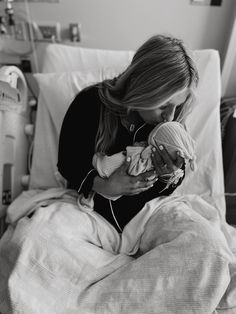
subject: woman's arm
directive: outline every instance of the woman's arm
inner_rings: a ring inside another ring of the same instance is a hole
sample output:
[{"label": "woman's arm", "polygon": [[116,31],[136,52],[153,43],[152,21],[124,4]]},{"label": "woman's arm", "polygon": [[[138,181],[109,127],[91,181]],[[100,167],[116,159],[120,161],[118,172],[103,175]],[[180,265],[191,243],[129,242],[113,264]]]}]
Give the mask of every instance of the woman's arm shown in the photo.
[{"label": "woman's arm", "polygon": [[[155,184],[155,196],[162,195],[168,195],[172,193],[177,186],[182,182],[182,178],[184,175],[184,170],[179,168],[183,162],[183,158],[177,155],[175,161],[172,160],[163,147],[163,153],[154,153],[156,156],[155,165],[157,175],[155,175],[154,171],[144,172],[138,175],[130,175],[130,167],[133,161],[131,156],[131,162],[125,161],[124,164],[110,175],[103,178],[96,176],[94,179],[93,190],[98,193],[108,198],[112,198],[117,197],[121,195],[132,195],[147,191],[149,189]],[[166,165],[163,171],[161,166]]]},{"label": "woman's arm", "polygon": [[109,198],[110,197],[114,197],[122,195],[133,195],[138,194],[147,190],[154,185],[157,179],[153,170],[146,172],[141,175],[137,176],[132,176],[128,174],[128,169],[131,161],[128,157],[120,167],[116,170],[107,178],[102,178],[98,176],[94,177],[93,190],[100,194],[105,195]]},{"label": "woman's arm", "polygon": [[64,118],[60,134],[58,160],[58,170],[68,182],[68,187],[75,189],[83,193],[86,198],[89,192],[93,190],[98,193],[110,197],[115,197],[119,195],[132,195],[140,193],[148,189],[155,183],[156,179],[150,181],[146,180],[147,177],[153,175],[153,171],[149,173],[145,173],[141,178],[129,176],[126,171],[130,161],[127,161],[108,178],[104,179],[99,176],[97,171],[93,168],[92,161],[95,150],[95,139],[98,127],[101,103],[99,98],[97,88],[91,87],[79,93],[71,104]]},{"label": "woman's arm", "polygon": [[58,160],[58,170],[67,181],[69,187],[77,190],[82,189],[84,194],[88,194],[91,190],[94,178],[97,174],[92,165],[92,160],[94,153],[95,138],[98,125],[100,110],[100,103],[96,87],[91,87],[80,92],[74,99],[65,115],[61,129],[59,141]]}]

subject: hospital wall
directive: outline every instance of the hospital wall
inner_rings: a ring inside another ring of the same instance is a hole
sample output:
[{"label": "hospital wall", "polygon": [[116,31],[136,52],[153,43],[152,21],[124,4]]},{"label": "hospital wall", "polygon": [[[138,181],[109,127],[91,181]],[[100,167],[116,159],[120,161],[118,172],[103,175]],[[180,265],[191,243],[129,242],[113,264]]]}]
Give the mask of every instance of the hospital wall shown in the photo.
[{"label": "hospital wall", "polygon": [[[184,40],[189,47],[193,49],[204,49],[211,48],[216,49],[220,52],[222,65],[225,57],[233,23],[236,4],[236,0],[223,0],[221,6],[198,5],[192,5],[192,0],[121,0],[117,1],[113,0],[59,0],[55,3],[39,2],[31,2],[27,1],[14,3],[14,8],[16,15],[18,14],[36,23],[59,22],[61,27],[61,36],[63,41],[69,41],[70,37],[69,32],[69,23],[81,23],[81,46],[109,49],[135,49],[146,39],[150,36],[157,33],[171,34]],[[0,4],[0,11],[4,6],[3,1]]]},{"label": "hospital wall", "polygon": [[[81,24],[81,29],[82,45],[93,47],[113,49],[134,49],[150,35],[156,33],[170,33],[181,38],[194,49],[211,48],[217,49],[223,53],[225,43],[231,27],[232,21],[232,10],[235,5],[235,0],[223,0],[221,6],[213,6],[191,5],[191,0],[121,0],[117,1],[113,0],[59,0],[59,3],[29,3],[30,14],[32,19],[37,22],[57,21],[61,24],[62,30],[62,37],[69,40],[68,28],[70,23],[77,22]],[[21,10],[24,10],[25,3],[19,3]]]}]

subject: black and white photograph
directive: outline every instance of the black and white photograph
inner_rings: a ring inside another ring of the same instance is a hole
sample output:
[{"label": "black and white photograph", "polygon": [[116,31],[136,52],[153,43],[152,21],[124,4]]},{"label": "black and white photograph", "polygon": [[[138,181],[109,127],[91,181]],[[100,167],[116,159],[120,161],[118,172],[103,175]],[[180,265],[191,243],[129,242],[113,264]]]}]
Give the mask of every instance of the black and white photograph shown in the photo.
[{"label": "black and white photograph", "polygon": [[236,0],[0,0],[0,314],[236,314]]}]

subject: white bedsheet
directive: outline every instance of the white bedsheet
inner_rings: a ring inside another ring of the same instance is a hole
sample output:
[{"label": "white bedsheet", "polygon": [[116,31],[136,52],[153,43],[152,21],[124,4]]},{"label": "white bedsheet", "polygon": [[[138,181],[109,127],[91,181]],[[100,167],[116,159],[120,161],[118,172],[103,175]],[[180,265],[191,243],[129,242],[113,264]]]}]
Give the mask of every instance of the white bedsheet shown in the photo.
[{"label": "white bedsheet", "polygon": [[[152,200],[143,209],[125,228],[121,237],[114,228],[95,212],[88,212],[77,205],[77,199],[68,191],[59,197],[62,190],[53,190],[38,194],[31,193],[25,210],[22,206],[22,216],[15,225],[11,225],[0,242],[0,309],[1,313],[48,314],[71,314],[75,313],[92,314],[96,313],[106,314],[143,313],[188,314],[192,313],[203,314],[219,313],[230,314],[236,313],[236,231],[225,222],[214,207],[199,196],[191,195],[176,197],[172,196]],[[26,216],[33,207],[36,213],[30,218]],[[37,207],[43,199],[44,207]]]}]

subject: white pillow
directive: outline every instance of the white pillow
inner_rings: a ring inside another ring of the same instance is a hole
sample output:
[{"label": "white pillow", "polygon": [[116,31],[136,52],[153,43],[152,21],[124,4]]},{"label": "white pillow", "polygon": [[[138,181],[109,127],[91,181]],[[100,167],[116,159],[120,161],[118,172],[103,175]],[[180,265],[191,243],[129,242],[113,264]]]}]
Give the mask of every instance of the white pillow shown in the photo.
[{"label": "white pillow", "polygon": [[[220,124],[219,110],[221,90],[220,68],[219,55],[216,50],[199,50],[194,52],[194,58],[196,62],[200,77],[198,92],[198,102],[188,119],[187,124],[190,132],[197,143],[197,158],[198,170],[193,173],[187,169],[185,179],[181,185],[174,193],[181,194],[186,193],[215,195],[224,194],[224,189],[222,159]],[[111,69],[81,72],[41,74],[34,74],[40,88],[34,149],[30,179],[30,188],[45,188],[59,186],[55,176],[57,159],[58,140],[60,129],[64,115],[70,103],[78,91],[88,85],[101,80],[105,77],[113,77],[122,71]],[[215,200],[224,212],[222,197]]]},{"label": "white pillow", "polygon": [[134,54],[134,51],[113,50],[109,50],[86,48],[75,46],[71,46],[60,44],[48,44],[45,48],[41,54],[41,59],[42,67],[41,72],[46,73],[55,72],[59,72],[93,70],[91,71],[98,70],[102,68],[108,68],[113,67],[123,69],[129,65],[131,61]]},{"label": "white pillow", "polygon": [[87,86],[103,80],[106,78],[113,78],[122,72],[117,69],[101,69],[96,71],[78,72],[51,73],[46,74],[38,73],[34,75],[39,87],[39,96],[34,141],[34,145],[29,187],[33,189],[54,187],[58,186],[58,182],[54,174],[57,170],[56,164],[57,162],[57,157],[58,143],[60,130],[64,116],[69,105],[75,96],[79,91]]}]

